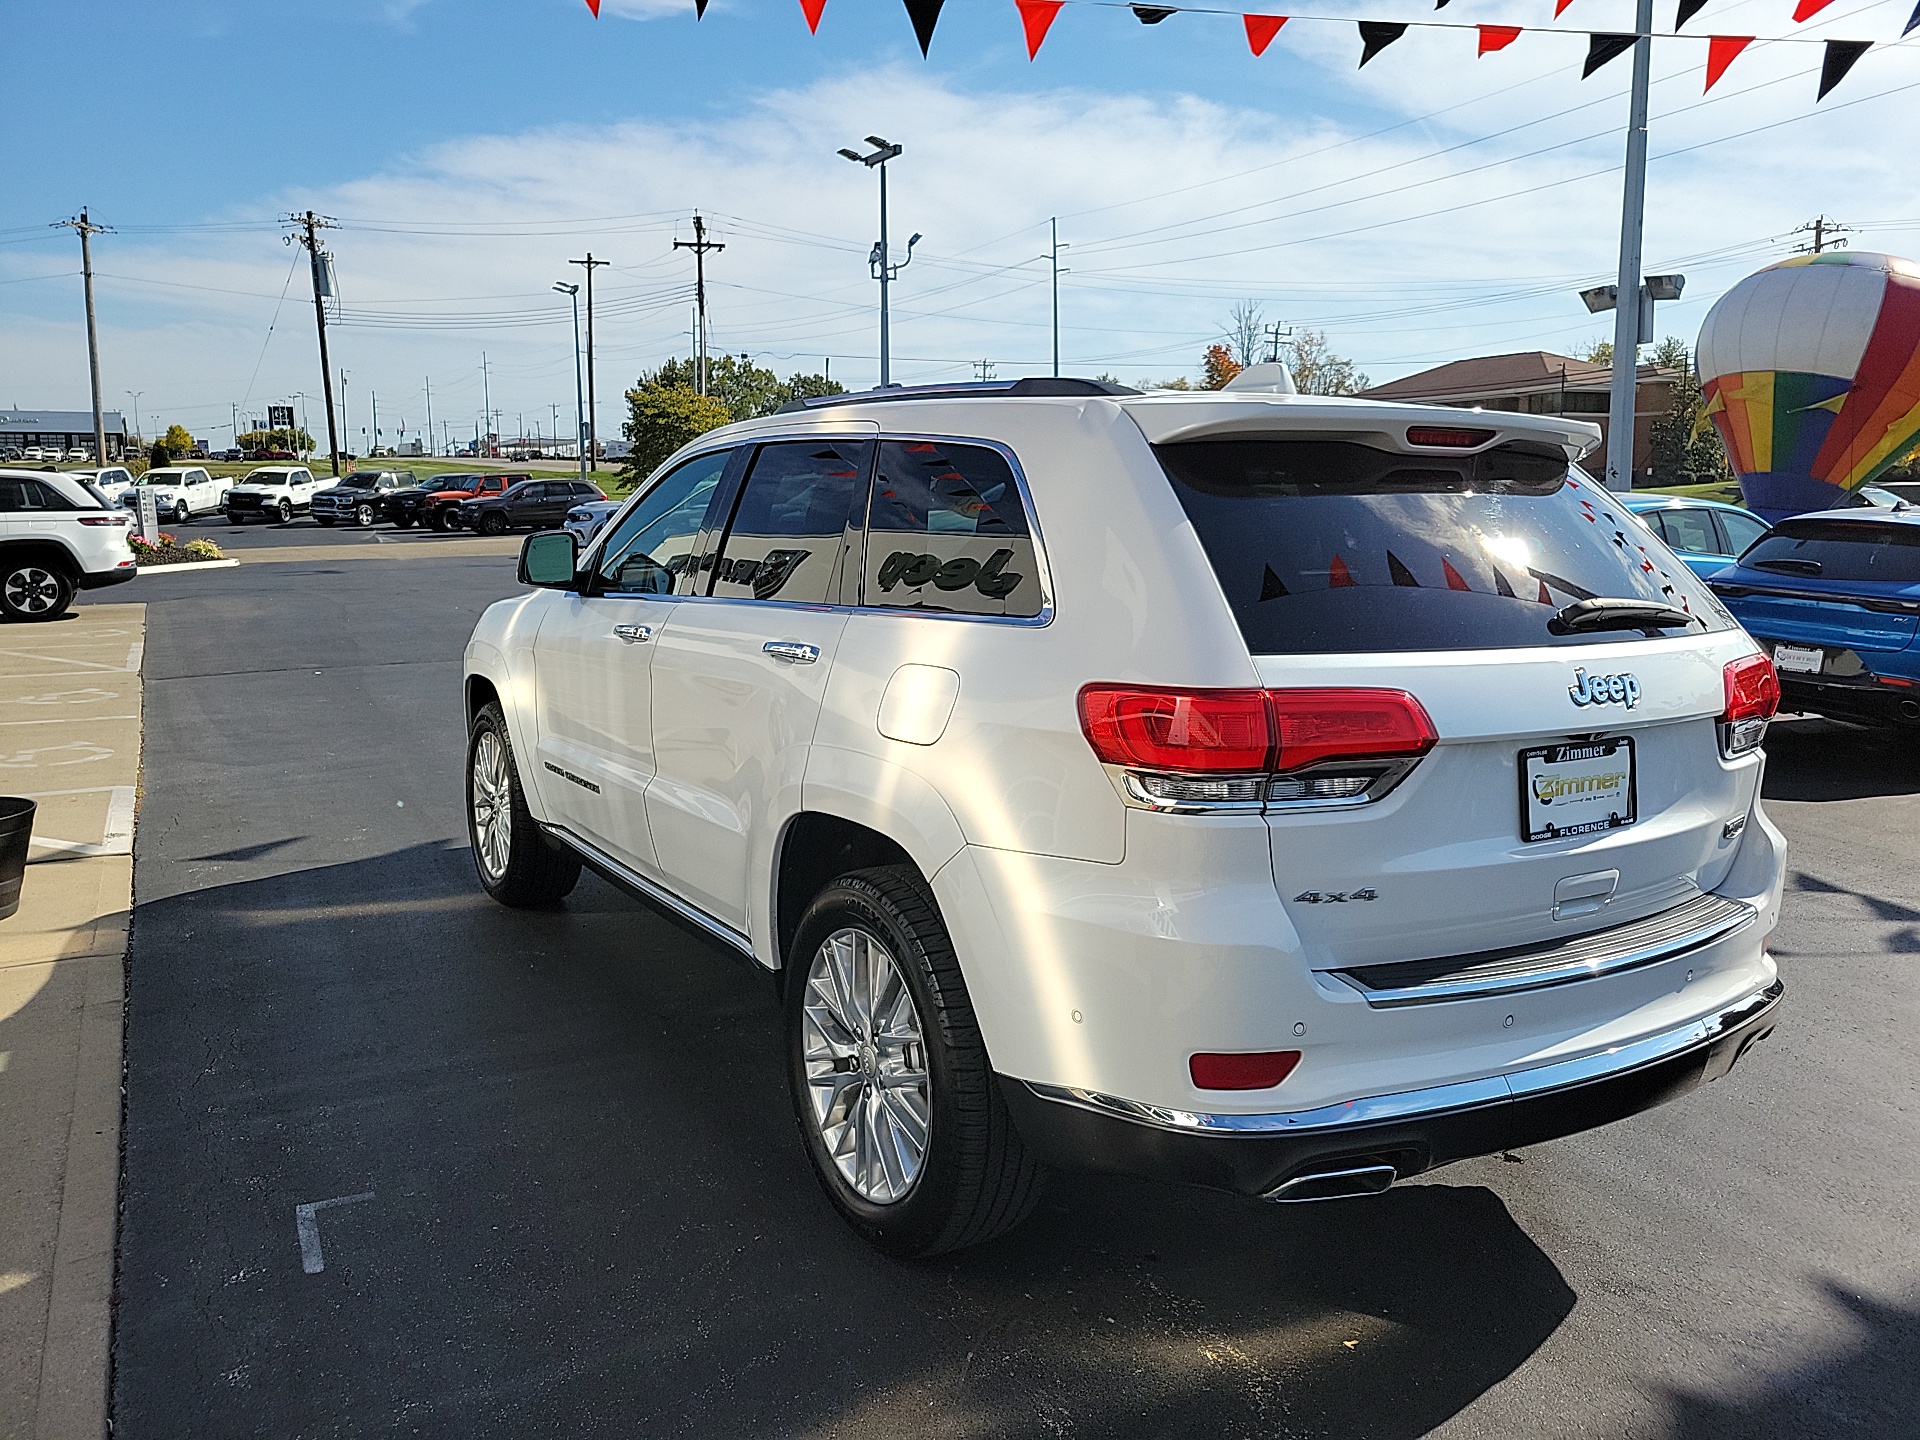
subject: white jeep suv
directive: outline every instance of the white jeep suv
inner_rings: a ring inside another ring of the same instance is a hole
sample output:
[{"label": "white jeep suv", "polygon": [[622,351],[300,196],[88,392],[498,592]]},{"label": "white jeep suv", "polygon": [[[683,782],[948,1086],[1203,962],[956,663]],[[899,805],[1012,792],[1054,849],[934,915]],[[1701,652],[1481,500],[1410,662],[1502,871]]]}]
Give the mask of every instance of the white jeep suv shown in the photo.
[{"label": "white jeep suv", "polygon": [[133,579],[138,569],[129,541],[132,519],[84,479],[60,473],[0,469],[0,618],[16,621],[51,621],[66,613],[77,590],[102,587]]},{"label": "white jeep suv", "polygon": [[1163,1176],[1281,1201],[1368,1194],[1432,1166],[1575,1132],[1637,1111],[1721,1074],[1772,1025],[1782,988],[1765,946],[1781,904],[1784,842],[1759,805],[1763,735],[1779,694],[1769,661],[1688,569],[1573,463],[1598,437],[1577,420],[1294,396],[1282,371],[1221,392],[1141,394],[1092,381],[1036,380],[831,397],[703,435],[658,470],[581,556],[565,531],[530,536],[520,562],[531,592],[488,609],[465,651],[470,836],[481,883],[506,905],[554,905],[587,865],[779,977],[794,1111],[822,1188],[852,1225],[892,1254],[924,1255],[988,1239],[1028,1213],[1048,1166]]},{"label": "white jeep suv", "polygon": [[296,514],[306,513],[310,508],[313,496],[334,481],[320,481],[304,466],[273,466],[254,469],[226,491],[223,507],[230,523],[238,526],[253,518],[270,519],[282,524],[290,523]]}]

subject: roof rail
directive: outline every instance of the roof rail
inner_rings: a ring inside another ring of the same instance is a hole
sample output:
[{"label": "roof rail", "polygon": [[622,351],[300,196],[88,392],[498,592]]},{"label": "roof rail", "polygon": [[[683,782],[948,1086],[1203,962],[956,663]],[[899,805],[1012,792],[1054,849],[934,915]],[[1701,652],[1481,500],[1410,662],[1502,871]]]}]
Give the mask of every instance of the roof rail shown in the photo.
[{"label": "roof rail", "polygon": [[1139,390],[1112,382],[1070,377],[1029,377],[1007,381],[961,382],[913,386],[894,385],[879,389],[808,398],[786,402],[776,413],[795,413],[837,405],[923,399],[952,399],[994,397],[1022,398],[1138,395]]}]

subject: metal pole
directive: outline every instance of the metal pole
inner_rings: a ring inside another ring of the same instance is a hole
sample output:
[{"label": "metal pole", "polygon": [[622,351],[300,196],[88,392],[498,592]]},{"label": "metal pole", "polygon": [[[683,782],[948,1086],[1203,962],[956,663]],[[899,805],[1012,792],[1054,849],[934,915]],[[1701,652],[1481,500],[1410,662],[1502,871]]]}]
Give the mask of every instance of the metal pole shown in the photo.
[{"label": "metal pole", "polygon": [[1640,341],[1642,265],[1653,0],[1638,0],[1629,127],[1627,141],[1610,399],[1605,483],[1608,490],[1625,491],[1632,489],[1637,378],[1637,352]]},{"label": "metal pole", "polygon": [[[349,401],[348,381],[349,373],[343,366],[340,372],[340,384],[341,388],[340,401],[340,429],[347,434],[349,445],[351,432],[348,407]],[[337,467],[339,461],[335,458],[335,475],[339,473]]]},{"label": "metal pole", "polygon": [[[328,427],[331,474],[336,477],[340,475],[340,448],[338,431],[335,424],[332,373],[327,339],[323,295],[322,257],[316,233],[326,223],[309,210],[303,216],[293,217],[294,223],[304,229],[304,235],[298,239],[309,251],[312,283]],[[345,373],[343,369],[341,405],[342,429],[345,416]]]},{"label": "metal pole", "polygon": [[[582,375],[578,290],[576,286],[570,293],[573,309],[573,318],[576,358],[576,445],[580,444],[586,434],[586,420],[584,410],[584,391]],[[583,482],[587,480],[587,462],[584,447],[580,453],[580,477]]]},{"label": "metal pole", "polygon": [[1057,378],[1060,374],[1059,329],[1059,305],[1058,282],[1059,277],[1058,254],[1057,216],[1050,220],[1051,233],[1052,293],[1052,374]]},{"label": "metal pole", "polygon": [[133,399],[136,413],[136,423],[134,429],[134,435],[139,438],[141,431],[139,400],[144,392],[127,391],[127,394]]},{"label": "metal pole", "polygon": [[880,180],[880,236],[879,240],[880,274],[880,288],[879,385],[884,388],[890,384],[889,290],[890,274],[888,239],[887,174],[885,160],[878,165]]},{"label": "metal pole", "polygon": [[[483,420],[489,421],[485,447],[488,458],[493,458],[493,452],[488,365],[486,352],[483,351]],[[578,342],[578,337],[576,332],[576,349]]]},{"label": "metal pole", "polygon": [[93,280],[90,255],[90,235],[96,230],[90,223],[87,210],[82,209],[77,227],[82,247],[85,302],[92,395],[92,408],[95,443],[93,464],[102,465],[106,463],[104,426]]},{"label": "metal pole", "polygon": [[572,260],[568,263],[584,266],[586,273],[587,321],[586,364],[587,430],[590,468],[597,472],[597,398],[595,384],[594,337],[593,273],[596,268],[604,268],[612,262],[595,259],[590,251],[583,260]]},{"label": "metal pole", "polygon": [[430,375],[425,380],[426,425],[425,429],[429,458],[436,452],[432,440],[431,396],[430,381]]},{"label": "metal pole", "polygon": [[370,391],[372,417],[371,421],[372,427],[370,434],[369,451],[369,456],[376,456],[379,450],[377,418],[377,392]]}]

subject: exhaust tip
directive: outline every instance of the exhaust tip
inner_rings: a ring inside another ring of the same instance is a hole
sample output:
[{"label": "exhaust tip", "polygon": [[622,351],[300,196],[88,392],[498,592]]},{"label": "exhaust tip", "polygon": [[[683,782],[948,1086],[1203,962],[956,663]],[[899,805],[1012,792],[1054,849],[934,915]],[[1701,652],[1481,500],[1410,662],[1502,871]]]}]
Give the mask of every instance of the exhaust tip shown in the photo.
[{"label": "exhaust tip", "polygon": [[1903,699],[1900,705],[1900,712],[1903,718],[1910,720],[1920,720],[1920,703],[1910,699]]},{"label": "exhaust tip", "polygon": [[1363,1166],[1310,1172],[1294,1177],[1269,1192],[1264,1198],[1279,1203],[1300,1203],[1383,1194],[1396,1182],[1398,1172],[1392,1165],[1374,1164]]}]

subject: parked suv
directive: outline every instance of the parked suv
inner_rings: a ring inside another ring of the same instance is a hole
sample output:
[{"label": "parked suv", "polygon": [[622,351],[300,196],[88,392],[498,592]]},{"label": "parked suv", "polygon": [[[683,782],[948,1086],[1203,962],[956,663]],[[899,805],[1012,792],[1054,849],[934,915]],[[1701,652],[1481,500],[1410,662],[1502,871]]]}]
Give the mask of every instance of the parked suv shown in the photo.
[{"label": "parked suv", "polygon": [[1049,1166],[1157,1175],[1284,1201],[1367,1194],[1436,1165],[1570,1133],[1627,1115],[1721,1074],[1773,1024],[1782,988],[1765,946],[1779,914],[1785,846],[1760,805],[1761,742],[1778,698],[1773,668],[1696,576],[1573,463],[1599,436],[1580,420],[1295,396],[1276,365],[1220,392],[1141,394],[1093,381],[1039,380],[834,397],[707,433],[660,468],[581,556],[565,531],[527,539],[520,576],[538,588],[488,609],[465,651],[469,828],[481,885],[505,905],[554,905],[587,865],[777,975],[798,1129],[826,1195],[853,1226],[892,1254],[924,1255],[984,1240],[1027,1214]]},{"label": "parked suv", "polygon": [[128,480],[118,491],[119,502],[137,514],[141,490],[153,491],[156,511],[161,521],[183,524],[196,515],[222,512],[225,507],[231,483],[225,479],[215,479],[201,466],[151,468],[135,480]]},{"label": "parked suv", "polygon": [[447,474],[428,480],[417,492],[407,492],[395,495],[392,508],[395,523],[403,528],[418,520],[435,530],[445,532],[455,527],[459,506],[464,500],[476,496],[500,494],[512,485],[529,479],[529,475],[521,474]]},{"label": "parked suv", "polygon": [[132,523],[129,516],[83,480],[55,473],[0,470],[0,616],[8,620],[43,621],[56,619],[70,607],[75,591],[115,584],[134,578],[137,564],[128,541]]},{"label": "parked suv", "polygon": [[237,526],[255,518],[270,519],[282,524],[290,523],[295,515],[306,512],[322,484],[304,466],[273,466],[255,469],[228,490],[224,507],[229,522]]},{"label": "parked suv", "polygon": [[417,483],[412,471],[361,471],[340,480],[328,488],[318,491],[312,498],[310,512],[321,526],[330,527],[340,520],[350,520],[364,528],[390,517],[387,508],[389,497],[400,491],[413,489]]},{"label": "parked suv", "polygon": [[485,535],[499,535],[520,528],[542,529],[562,526],[570,509],[586,501],[605,500],[604,492],[590,483],[578,481],[530,480],[511,486],[499,494],[478,493],[459,502],[452,523]]}]

